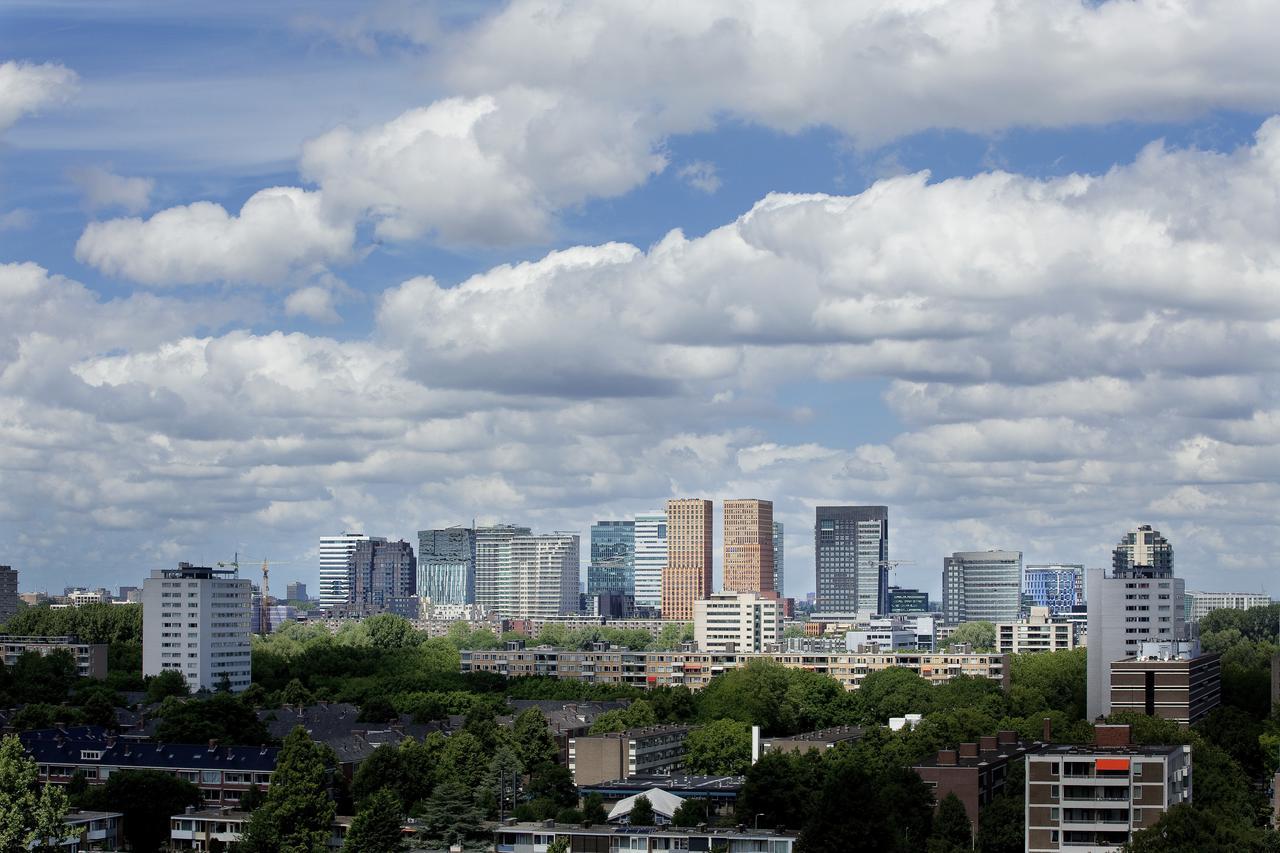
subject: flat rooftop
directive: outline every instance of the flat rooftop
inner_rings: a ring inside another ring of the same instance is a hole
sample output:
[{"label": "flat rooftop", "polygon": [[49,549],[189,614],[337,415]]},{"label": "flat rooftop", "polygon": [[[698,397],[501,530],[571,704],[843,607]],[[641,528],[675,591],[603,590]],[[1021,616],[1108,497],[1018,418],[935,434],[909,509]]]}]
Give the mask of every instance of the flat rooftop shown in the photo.
[{"label": "flat rooftop", "polygon": [[639,826],[600,824],[585,827],[579,823],[566,824],[552,821],[534,822],[511,822],[495,826],[495,831],[537,832],[551,830],[558,834],[598,835],[650,835],[711,837],[737,839],[796,838],[798,833],[761,828],[757,830],[749,828],[740,830],[734,827],[676,827],[671,825],[655,826]]},{"label": "flat rooftop", "polygon": [[644,774],[618,780],[613,780],[581,786],[584,791],[599,790],[644,790],[656,788],[672,791],[708,791],[735,792],[741,789],[745,782],[745,776],[677,775]]},{"label": "flat rooftop", "polygon": [[855,726],[840,726],[825,729],[785,736],[762,738],[762,742],[776,743],[782,741],[794,741],[819,742],[854,739],[862,737],[865,729]]},{"label": "flat rooftop", "polygon": [[1183,749],[1184,745],[1147,745],[1101,746],[1094,744],[1046,744],[1037,752],[1040,757],[1065,756],[1113,755],[1156,756],[1164,756]]}]

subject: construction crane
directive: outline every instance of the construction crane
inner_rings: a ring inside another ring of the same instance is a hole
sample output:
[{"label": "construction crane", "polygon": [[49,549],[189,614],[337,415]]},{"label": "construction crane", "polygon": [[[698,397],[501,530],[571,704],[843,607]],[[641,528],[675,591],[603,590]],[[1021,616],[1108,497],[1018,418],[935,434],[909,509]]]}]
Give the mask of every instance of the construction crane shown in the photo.
[{"label": "construction crane", "polygon": [[[262,560],[262,576],[260,622],[260,632],[264,637],[271,633],[270,619],[269,586],[269,568],[270,562],[267,558]],[[232,567],[238,575],[240,563],[237,551],[231,562],[217,562],[218,567]],[[277,565],[284,565],[291,561],[276,561]]]},{"label": "construction crane", "polygon": [[[910,560],[882,560],[876,562],[877,568],[884,568],[893,573],[899,565],[914,565],[916,561]],[[891,576],[890,583],[891,585],[894,579]]]}]

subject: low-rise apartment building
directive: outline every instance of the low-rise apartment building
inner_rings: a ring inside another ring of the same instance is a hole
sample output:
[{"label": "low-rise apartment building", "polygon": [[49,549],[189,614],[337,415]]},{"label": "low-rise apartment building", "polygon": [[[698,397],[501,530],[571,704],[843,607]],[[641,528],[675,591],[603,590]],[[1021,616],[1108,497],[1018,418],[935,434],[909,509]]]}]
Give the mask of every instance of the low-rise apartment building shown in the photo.
[{"label": "low-rise apartment building", "polygon": [[1061,651],[1076,648],[1075,627],[1065,618],[1053,618],[1048,607],[1032,606],[1027,618],[1014,622],[999,623],[995,626],[997,650],[1005,654],[1016,654]]},{"label": "low-rise apartment building", "polygon": [[861,727],[851,726],[839,726],[831,728],[792,735],[759,739],[759,755],[765,755],[774,752],[782,752],[786,753],[815,751],[824,752],[846,742],[852,743],[863,737],[864,731]]},{"label": "low-rise apartment building", "polygon": [[[189,809],[182,814],[174,815],[170,818],[170,849],[205,851],[230,848],[239,843],[251,813],[224,807],[204,810]],[[351,816],[337,816],[331,824],[326,846],[329,850],[340,850],[353,821]]]},{"label": "low-rise apartment building", "polygon": [[991,736],[982,736],[977,742],[961,743],[957,748],[938,751],[937,755],[918,763],[913,768],[933,793],[935,807],[950,794],[954,793],[963,805],[976,834],[981,809],[987,805],[995,795],[1004,789],[1011,765],[1022,760],[1042,746],[1040,742],[1019,740],[1016,732],[1005,730]]},{"label": "low-rise apartment building", "polygon": [[771,660],[786,667],[818,672],[836,679],[847,690],[855,690],[868,674],[895,667],[911,670],[932,683],[941,683],[959,675],[996,679],[1007,689],[1009,677],[1008,656],[994,653],[952,652],[878,652],[856,653],[836,651],[796,652],[786,651],[745,654],[676,651],[642,652],[606,647],[587,651],[543,647],[527,648],[511,647],[499,650],[462,650],[461,672],[489,672],[512,677],[537,675],[602,684],[624,684],[638,687],[683,686],[696,690],[705,687],[715,676],[757,660]]},{"label": "low-rise apartment building", "polygon": [[692,727],[676,725],[659,725],[619,732],[574,737],[569,740],[568,763],[576,785],[591,785],[613,780],[624,780],[637,775],[658,774],[669,774],[682,767],[686,753],[685,741]]},{"label": "low-rise apartment building", "polygon": [[1130,712],[1169,719],[1187,725],[1195,724],[1221,703],[1221,661],[1218,653],[1202,653],[1197,641],[1142,643],[1139,656],[1113,662],[1110,667],[1111,713]]},{"label": "low-rise apartment building", "polygon": [[1097,725],[1094,745],[1066,745],[1048,744],[1027,757],[1025,850],[1029,853],[1056,853],[1063,850],[1096,853],[1119,850],[1135,831],[1152,826],[1172,805],[1192,801],[1191,747],[1187,745],[1132,745],[1128,726]]},{"label": "low-rise apartment building", "polygon": [[168,744],[113,736],[100,726],[79,726],[62,729],[32,730],[19,735],[25,750],[38,763],[40,782],[66,785],[78,770],[91,785],[104,783],[112,774],[133,769],[156,769],[198,785],[205,803],[234,804],[253,786],[269,788],[279,752],[277,747],[220,746],[214,741],[206,745]]},{"label": "low-rise apartment building", "polygon": [[61,650],[68,652],[76,662],[77,675],[102,680],[107,674],[107,661],[108,645],[83,643],[75,636],[30,636],[0,635],[0,648],[3,652],[3,661],[6,666],[14,666],[21,655],[28,652],[45,655]]},{"label": "low-rise apartment building", "polygon": [[727,853],[793,853],[797,838],[797,834],[765,829],[707,827],[684,828],[669,826],[653,827],[565,824],[552,821],[525,823],[508,820],[494,830],[494,849],[499,853],[543,853],[556,841],[567,840],[573,853],[666,853],[670,851],[700,851],[723,850]]},{"label": "low-rise apartment building", "polygon": [[62,818],[66,833],[57,841],[55,849],[60,853],[81,853],[85,851],[115,851],[120,849],[123,842],[123,813],[110,811],[89,811],[73,809]]}]

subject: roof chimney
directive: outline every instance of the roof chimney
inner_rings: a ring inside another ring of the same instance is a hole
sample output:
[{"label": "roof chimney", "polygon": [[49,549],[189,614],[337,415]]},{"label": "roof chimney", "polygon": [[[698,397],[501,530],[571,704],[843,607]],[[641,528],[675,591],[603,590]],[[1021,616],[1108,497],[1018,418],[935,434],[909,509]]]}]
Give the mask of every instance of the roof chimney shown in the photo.
[{"label": "roof chimney", "polygon": [[997,733],[997,742],[1001,745],[1005,745],[1016,744],[1018,741],[1018,736],[1016,732],[1011,730],[1002,730]]},{"label": "roof chimney", "polygon": [[996,736],[981,736],[979,740],[980,752],[991,752],[996,750],[997,746],[997,740]]},{"label": "roof chimney", "polygon": [[1121,747],[1127,747],[1131,745],[1131,730],[1128,724],[1099,724],[1094,726],[1094,741],[1096,746]]},{"label": "roof chimney", "polygon": [[975,758],[978,756],[978,744],[970,742],[968,743],[961,743],[959,746],[959,753],[960,757]]},{"label": "roof chimney", "polygon": [[941,766],[955,766],[958,758],[956,750],[939,750],[937,756],[937,763]]},{"label": "roof chimney", "polygon": [[218,745],[218,740],[214,738],[208,739],[208,751],[213,751],[217,749]]},{"label": "roof chimney", "polygon": [[1052,719],[1044,716],[1042,724],[1042,742],[1047,743],[1052,743]]}]

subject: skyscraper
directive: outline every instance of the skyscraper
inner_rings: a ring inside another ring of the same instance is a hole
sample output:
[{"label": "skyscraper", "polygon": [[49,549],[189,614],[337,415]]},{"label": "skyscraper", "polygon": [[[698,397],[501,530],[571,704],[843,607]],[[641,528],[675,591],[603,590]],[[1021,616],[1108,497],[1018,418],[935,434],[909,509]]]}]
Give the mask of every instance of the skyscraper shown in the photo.
[{"label": "skyscraper", "polygon": [[723,587],[725,591],[769,593],[774,591],[773,533],[773,507],[770,501],[754,499],[736,499],[723,502],[723,544],[724,552],[723,573]]},{"label": "skyscraper", "polygon": [[1084,568],[1081,564],[1035,564],[1026,566],[1023,578],[1023,594],[1033,606],[1041,606],[1049,608],[1051,615],[1069,614],[1074,607],[1083,603]]},{"label": "skyscraper", "polygon": [[818,506],[816,510],[815,543],[816,609],[821,612],[848,612],[887,613],[888,549],[887,506]]},{"label": "skyscraper", "polygon": [[1004,622],[1016,622],[1021,612],[1022,566],[1022,552],[992,550],[983,552],[956,552],[950,557],[944,558],[943,583],[943,612],[945,621],[952,625],[975,621]]},{"label": "skyscraper", "polygon": [[1181,640],[1186,637],[1185,582],[1173,576],[1173,549],[1170,543],[1149,525],[1143,525],[1125,535],[1113,553],[1113,568],[1109,577],[1102,569],[1089,569],[1086,596],[1088,608],[1087,649],[1087,713],[1090,720],[1111,713],[1111,663],[1137,656],[1144,642]]},{"label": "skyscraper", "polygon": [[1144,567],[1169,575],[1173,574],[1173,549],[1167,539],[1149,525],[1143,525],[1127,533],[1113,551],[1113,572],[1124,572],[1140,567]]},{"label": "skyscraper", "polygon": [[475,564],[475,603],[501,613],[503,594],[509,594],[512,581],[512,541],[517,536],[526,536],[531,534],[530,528],[510,525],[495,525],[475,528],[476,559]]},{"label": "skyscraper", "polygon": [[636,587],[635,568],[636,522],[628,520],[601,520],[592,525],[590,536],[590,560],[587,573],[587,593],[591,596],[611,592],[634,596]]},{"label": "skyscraper", "polygon": [[448,528],[418,531],[419,542],[417,595],[436,604],[471,604],[475,602],[476,588],[476,547],[475,530],[457,526]]},{"label": "skyscraper", "polygon": [[308,596],[305,582],[293,581],[287,584],[286,591],[286,600],[291,601],[308,601]]},{"label": "skyscraper", "polygon": [[349,583],[348,560],[358,543],[369,539],[367,535],[355,533],[344,533],[338,536],[321,537],[319,551],[320,605],[325,608],[343,605],[349,602],[351,592]]},{"label": "skyscraper", "polygon": [[662,607],[663,574],[667,563],[667,515],[665,510],[651,510],[635,515],[635,547],[634,568],[635,606],[657,609]]},{"label": "skyscraper", "polygon": [[664,619],[690,621],[694,616],[694,601],[707,597],[712,587],[713,506],[711,500],[691,498],[667,500],[667,564],[662,577],[662,614]]},{"label": "skyscraper", "polygon": [[348,559],[350,603],[391,608],[397,600],[415,597],[417,579],[416,562],[411,545],[405,540],[390,542],[383,538],[370,538],[358,543]]},{"label": "skyscraper", "polygon": [[233,693],[244,691],[251,683],[250,629],[251,625],[252,587],[250,580],[239,578],[233,569],[225,570],[179,563],[178,569],[156,569],[143,584],[143,676],[153,676],[165,671],[180,671],[191,690],[217,690],[225,682]]},{"label": "skyscraper", "polygon": [[554,533],[541,535],[518,535],[511,538],[511,581],[500,592],[497,612],[504,617],[528,619],[545,619],[577,611],[580,568],[580,541],[577,533]]},{"label": "skyscraper", "polygon": [[0,569],[0,623],[5,622],[17,613],[19,599],[18,588],[18,572],[7,565],[2,565]]},{"label": "skyscraper", "polygon": [[784,526],[783,522],[773,521],[773,528],[774,581],[773,587],[780,597],[785,597],[784,543]]}]

